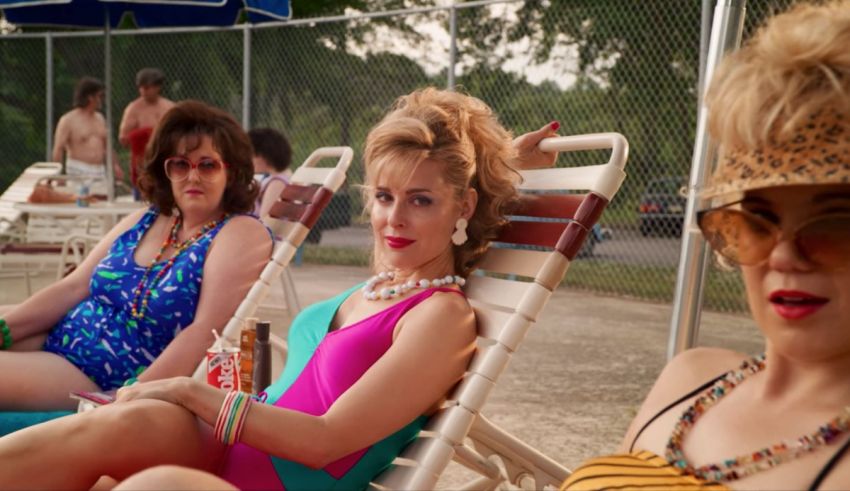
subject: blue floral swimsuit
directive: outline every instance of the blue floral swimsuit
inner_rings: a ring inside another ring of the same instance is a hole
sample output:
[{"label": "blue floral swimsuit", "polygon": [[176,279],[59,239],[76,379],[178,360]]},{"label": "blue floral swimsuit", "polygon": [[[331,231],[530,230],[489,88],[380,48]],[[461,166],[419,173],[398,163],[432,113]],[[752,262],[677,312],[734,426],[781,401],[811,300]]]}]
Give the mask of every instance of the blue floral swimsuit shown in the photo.
[{"label": "blue floral swimsuit", "polygon": [[[229,218],[223,221],[177,256],[173,265],[155,285],[146,285],[145,289],[153,287],[143,319],[134,319],[130,313],[134,292],[146,269],[135,262],[134,255],[138,243],[157,218],[159,212],[152,207],[137,224],[123,234],[114,242],[105,258],[95,267],[90,283],[90,295],[70,310],[50,332],[43,349],[64,357],[82,371],[104,391],[119,387],[127,380],[140,374],[184,328],[193,322],[200,294],[204,263],[210,243]],[[161,261],[154,266],[147,281],[152,280],[167,261]]]}]

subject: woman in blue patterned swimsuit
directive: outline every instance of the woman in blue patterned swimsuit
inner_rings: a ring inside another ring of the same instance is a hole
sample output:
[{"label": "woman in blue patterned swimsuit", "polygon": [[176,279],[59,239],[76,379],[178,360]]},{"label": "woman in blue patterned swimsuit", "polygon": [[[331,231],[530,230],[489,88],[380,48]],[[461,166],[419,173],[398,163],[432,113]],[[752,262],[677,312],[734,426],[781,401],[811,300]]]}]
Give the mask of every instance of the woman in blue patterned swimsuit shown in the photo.
[{"label": "woman in blue patterned swimsuit", "polygon": [[151,207],[128,216],[109,232],[74,273],[39,292],[15,308],[0,311],[0,329],[11,334],[0,341],[0,393],[0,410],[50,410],[74,407],[68,392],[110,390],[136,378],[143,381],[190,374],[212,342],[212,329],[222,329],[258,275],[273,250],[270,235],[259,221],[249,215],[257,192],[252,176],[251,147],[246,134],[229,114],[191,100],[177,105],[164,116],[149,146],[140,186]]}]

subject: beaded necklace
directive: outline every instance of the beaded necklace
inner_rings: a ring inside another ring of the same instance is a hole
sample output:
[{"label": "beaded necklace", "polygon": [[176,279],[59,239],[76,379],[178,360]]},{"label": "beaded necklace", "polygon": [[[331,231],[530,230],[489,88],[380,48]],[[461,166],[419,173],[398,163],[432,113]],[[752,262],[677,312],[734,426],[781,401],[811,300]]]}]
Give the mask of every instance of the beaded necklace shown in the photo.
[{"label": "beaded necklace", "polygon": [[[170,232],[166,237],[157,253],[147,268],[134,291],[133,300],[131,306],[131,314],[133,318],[140,319],[144,318],[149,299],[153,292],[153,288],[173,265],[177,257],[185,250],[226,219],[227,215],[223,215],[220,219],[211,221],[201,227],[197,233],[183,242],[179,242],[178,234],[182,224],[182,217],[178,214],[174,219]],[[150,282],[146,282],[153,269],[160,260],[169,246],[173,246],[175,251],[172,257],[167,260]]]},{"label": "beaded necklace", "polygon": [[845,407],[839,415],[818,428],[815,432],[800,437],[792,441],[782,441],[754,452],[712,464],[694,467],[688,462],[682,449],[683,440],[686,433],[706,410],[715,404],[748,377],[764,369],[766,356],[762,354],[744,362],[737,371],[730,372],[706,391],[684,412],[675,426],[666,447],[665,457],[674,467],[704,480],[718,482],[736,480],[773,467],[801,456],[833,442],[850,428],[850,407]]},{"label": "beaded necklace", "polygon": [[447,275],[444,277],[431,280],[421,279],[417,281],[411,279],[404,283],[395,286],[382,288],[378,293],[373,290],[377,284],[387,281],[392,281],[395,277],[394,272],[381,272],[366,281],[366,284],[362,287],[363,297],[367,300],[384,300],[398,297],[406,294],[413,289],[422,288],[437,287],[454,284],[462,287],[465,283],[465,279],[457,275]]}]

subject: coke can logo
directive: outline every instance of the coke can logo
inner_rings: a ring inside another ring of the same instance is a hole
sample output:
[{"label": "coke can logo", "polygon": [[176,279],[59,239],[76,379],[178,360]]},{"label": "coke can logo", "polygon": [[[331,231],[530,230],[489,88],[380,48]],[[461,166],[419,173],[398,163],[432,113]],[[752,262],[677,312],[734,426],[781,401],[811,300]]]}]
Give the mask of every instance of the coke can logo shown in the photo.
[{"label": "coke can logo", "polygon": [[221,361],[221,371],[217,379],[219,384],[219,387],[225,390],[234,390],[234,384],[235,375],[233,358],[228,356]]}]

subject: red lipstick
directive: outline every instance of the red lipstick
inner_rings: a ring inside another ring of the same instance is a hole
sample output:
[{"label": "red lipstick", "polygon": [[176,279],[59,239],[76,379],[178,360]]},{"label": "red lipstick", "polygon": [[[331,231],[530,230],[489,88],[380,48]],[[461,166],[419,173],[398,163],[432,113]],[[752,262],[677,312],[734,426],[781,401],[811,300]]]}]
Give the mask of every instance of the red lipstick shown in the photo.
[{"label": "red lipstick", "polygon": [[800,319],[815,313],[822,307],[829,302],[829,298],[820,297],[807,292],[791,290],[777,290],[770,293],[768,298],[777,314],[786,319],[791,320]]},{"label": "red lipstick", "polygon": [[385,240],[390,247],[394,249],[400,249],[408,246],[414,243],[415,240],[392,236],[385,236]]}]

